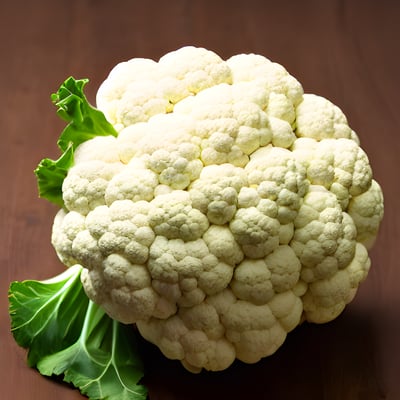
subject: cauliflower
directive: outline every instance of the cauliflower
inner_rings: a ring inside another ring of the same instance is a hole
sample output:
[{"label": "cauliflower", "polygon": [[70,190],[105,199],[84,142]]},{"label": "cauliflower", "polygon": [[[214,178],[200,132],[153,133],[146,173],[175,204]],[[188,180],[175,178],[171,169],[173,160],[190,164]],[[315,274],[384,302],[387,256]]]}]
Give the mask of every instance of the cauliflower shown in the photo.
[{"label": "cauliflower", "polygon": [[63,206],[54,220],[52,242],[59,257],[68,266],[79,264],[84,268],[81,277],[87,296],[101,307],[114,319],[127,324],[135,323],[142,336],[159,347],[164,356],[180,361],[191,372],[225,370],[237,359],[251,364],[275,352],[283,343],[288,333],[303,321],[324,323],[337,317],[354,297],[360,283],[366,278],[370,264],[367,250],[373,245],[383,214],[383,196],[378,183],[374,180],[367,156],[359,145],[359,139],[338,107],[322,97],[303,93],[302,85],[281,66],[260,55],[240,54],[225,61],[213,52],[202,48],[186,47],[167,54],[158,61],[134,59],[117,65],[98,89],[97,105],[118,134],[96,136],[76,146],[73,163],[62,183]]}]

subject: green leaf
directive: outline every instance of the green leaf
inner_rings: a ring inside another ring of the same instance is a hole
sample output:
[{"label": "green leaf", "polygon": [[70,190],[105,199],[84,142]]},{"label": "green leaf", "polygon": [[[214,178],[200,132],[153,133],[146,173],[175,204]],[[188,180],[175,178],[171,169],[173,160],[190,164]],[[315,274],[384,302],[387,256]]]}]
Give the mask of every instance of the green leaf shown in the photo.
[{"label": "green leaf", "polygon": [[137,351],[136,334],[132,326],[124,325],[112,319],[99,307],[87,298],[80,281],[81,267],[75,265],[53,279],[45,281],[36,281],[12,282],[9,291],[9,308],[12,332],[17,343],[28,350],[28,364],[32,367],[36,367],[41,374],[48,376],[58,375],[63,376],[64,381],[76,387],[90,399],[127,400],[146,400],[147,389],[138,383],[143,375],[143,366]]},{"label": "green leaf", "polygon": [[63,153],[58,160],[52,160],[48,158],[43,159],[35,170],[40,197],[45,198],[59,206],[63,206],[62,191],[62,184],[67,174],[69,169],[74,164],[74,151],[80,144],[97,136],[117,136],[117,133],[113,126],[107,120],[101,111],[90,105],[83,91],[88,79],[81,79],[77,80],[71,77],[65,80],[56,93],[51,94],[51,101],[58,107],[57,114],[68,123],[68,124],[62,132],[57,143],[60,149]]},{"label": "green leaf", "polygon": [[34,171],[37,178],[39,192],[39,196],[47,199],[53,203],[61,207],[64,205],[62,194],[62,185],[70,167],[72,166],[74,161],[72,143],[70,145],[57,161],[55,161],[48,158],[42,160]]},{"label": "green leaf", "polygon": [[136,384],[142,377],[142,365],[138,357],[132,357],[129,351],[132,346],[132,340],[127,338],[134,335],[133,326],[126,327],[111,319],[97,306],[90,301],[80,338],[69,347],[57,353],[43,358],[38,364],[38,369],[41,374],[50,376],[54,374],[59,375],[64,373],[64,380],[80,388],[81,393],[88,395],[92,399],[146,399],[146,391],[144,387]]},{"label": "green leaf", "polygon": [[58,141],[58,145],[62,151],[66,151],[71,142],[74,150],[80,144],[97,136],[109,136],[107,135],[117,136],[117,133],[112,125],[106,119],[104,115],[101,111],[90,105],[83,91],[84,87],[89,80],[85,79],[76,80],[72,77],[66,79],[57,92],[52,94],[51,98],[54,104],[58,107],[57,114],[63,119],[69,123],[62,133]]},{"label": "green leaf", "polygon": [[51,280],[41,282],[32,280],[21,282],[12,282],[9,289],[9,311],[11,319],[11,331],[16,341],[20,346],[28,349],[28,364],[33,367],[45,355],[56,352],[78,339],[81,331],[81,321],[85,314],[88,304],[88,299],[80,282],[80,274],[82,267],[75,265]]}]

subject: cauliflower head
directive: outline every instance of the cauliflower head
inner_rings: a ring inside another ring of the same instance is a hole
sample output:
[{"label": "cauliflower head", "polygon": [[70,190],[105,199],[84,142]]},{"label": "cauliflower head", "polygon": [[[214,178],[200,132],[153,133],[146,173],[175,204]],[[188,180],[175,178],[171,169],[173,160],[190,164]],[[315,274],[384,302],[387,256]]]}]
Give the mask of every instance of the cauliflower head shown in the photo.
[{"label": "cauliflower head", "polygon": [[135,323],[143,337],[156,345],[166,357],[180,361],[190,372],[226,370],[236,358],[251,364],[275,352],[283,343],[288,333],[303,321],[322,323],[335,319],[353,298],[370,267],[368,252],[374,241],[383,215],[382,190],[373,178],[368,158],[341,110],[324,97],[303,93],[302,85],[281,66],[260,55],[242,53],[224,61],[215,53],[203,48],[185,47],[165,55],[158,61],[137,58],[118,64],[98,89],[97,106],[118,132],[117,136],[97,136],[79,145],[62,187],[64,206],[55,217],[52,234],[52,242],[59,257],[68,266],[83,265],[82,282],[88,297],[101,306],[113,318],[127,324]]}]

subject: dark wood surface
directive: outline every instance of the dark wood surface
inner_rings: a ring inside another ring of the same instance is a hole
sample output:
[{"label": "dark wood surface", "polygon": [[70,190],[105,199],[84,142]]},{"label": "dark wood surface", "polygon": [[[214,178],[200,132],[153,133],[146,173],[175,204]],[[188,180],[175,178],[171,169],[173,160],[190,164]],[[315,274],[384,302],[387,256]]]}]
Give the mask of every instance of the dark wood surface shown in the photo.
[{"label": "dark wood surface", "polygon": [[44,200],[38,199],[33,170],[43,156],[57,157],[56,139],[63,125],[48,97],[67,76],[89,77],[88,93],[91,101],[98,86],[114,64],[132,57],[158,58],[167,52],[188,44],[207,47],[225,58],[241,52],[256,52],[280,63],[302,82],[305,91],[325,96],[342,108],[370,158],[375,177],[382,186],[385,194],[385,218],[375,247],[371,252],[372,268],[355,299],[338,319],[326,325],[303,325],[291,333],[283,347],[274,355],[255,365],[236,364],[226,372],[190,375],[176,363],[166,360],[151,346],[143,344],[146,355],[146,379],[150,400],[227,399],[400,400],[400,270],[399,266],[400,230],[399,198],[400,194],[400,99],[400,2],[395,0],[365,1],[326,0],[278,1],[257,0],[235,1],[202,0],[198,1],[58,0],[39,1],[5,0],[0,5],[0,177],[1,185],[0,208],[0,310],[0,399],[69,400],[83,398],[77,391],[43,377],[25,365],[25,352],[15,344],[9,331],[7,292],[10,281],[47,278],[63,270],[50,244],[50,231],[55,208]]}]

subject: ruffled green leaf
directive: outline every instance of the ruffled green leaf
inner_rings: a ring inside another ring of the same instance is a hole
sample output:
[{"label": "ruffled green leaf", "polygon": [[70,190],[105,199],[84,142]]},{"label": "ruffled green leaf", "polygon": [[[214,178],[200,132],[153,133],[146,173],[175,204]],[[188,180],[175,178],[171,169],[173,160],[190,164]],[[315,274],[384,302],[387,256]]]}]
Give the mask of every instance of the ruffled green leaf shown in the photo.
[{"label": "ruffled green leaf", "polygon": [[59,206],[63,206],[62,189],[62,184],[68,172],[74,162],[74,151],[80,144],[97,136],[117,136],[117,133],[112,125],[107,120],[101,111],[90,105],[83,91],[88,79],[75,80],[72,76],[65,80],[56,93],[51,94],[51,101],[58,107],[57,114],[68,123],[68,124],[62,132],[57,143],[60,149],[63,153],[58,160],[52,160],[48,158],[43,159],[35,170],[40,198],[45,198]]},{"label": "ruffled green leaf", "polygon": [[58,160],[53,160],[46,158],[41,161],[34,172],[37,178],[38,188],[40,197],[44,198],[61,207],[64,205],[62,194],[62,185],[64,180],[67,175],[69,168],[73,165],[74,159],[74,152],[72,144],[69,145]]},{"label": "ruffled green leaf", "polygon": [[76,387],[90,399],[127,400],[145,400],[147,393],[146,388],[138,383],[143,375],[143,366],[137,350],[136,334],[132,326],[124,325],[112,319],[99,307],[87,298],[80,281],[82,267],[74,266],[55,278],[45,281],[36,281],[32,280],[12,283],[9,290],[9,311],[11,319],[11,329],[16,342],[21,346],[28,349],[28,365],[36,367],[42,375],[51,376],[55,375],[63,377],[64,381]]},{"label": "ruffled green leaf", "polygon": [[107,135],[117,136],[117,133],[112,125],[106,119],[104,115],[101,111],[90,105],[83,91],[84,87],[89,80],[85,79],[76,80],[72,77],[66,79],[57,92],[52,94],[51,98],[54,104],[58,107],[57,114],[63,119],[69,123],[63,131],[57,143],[59,147],[62,151],[66,151],[72,142],[73,150],[80,144],[97,136],[109,136]]}]

